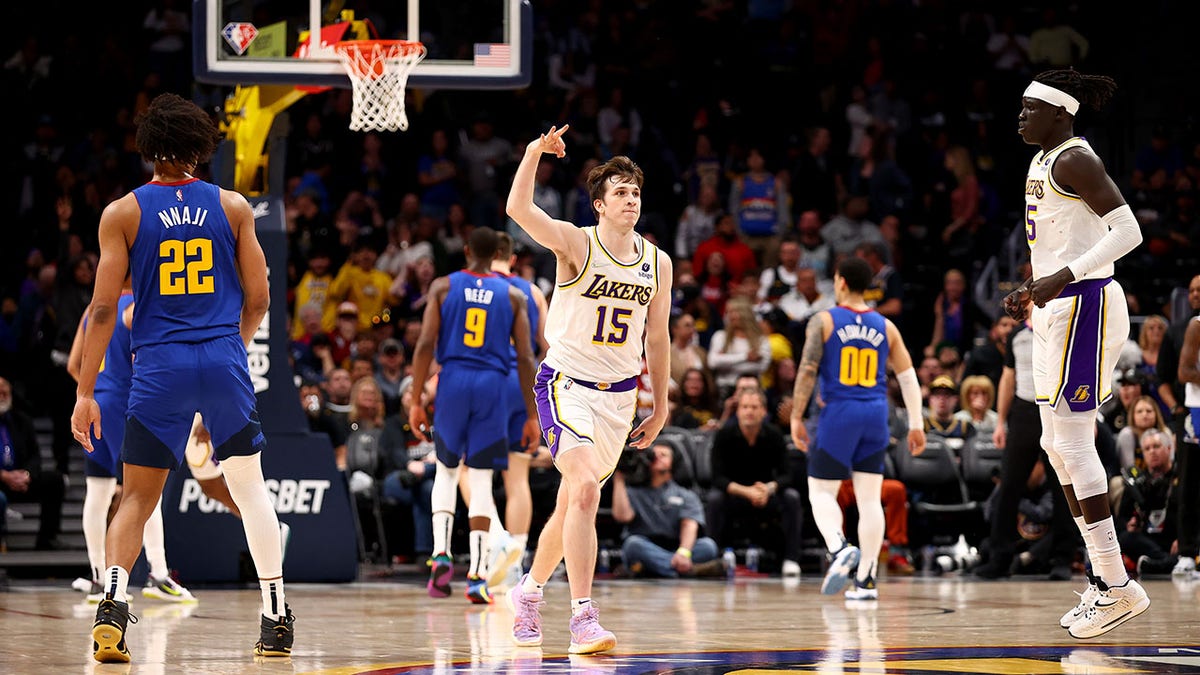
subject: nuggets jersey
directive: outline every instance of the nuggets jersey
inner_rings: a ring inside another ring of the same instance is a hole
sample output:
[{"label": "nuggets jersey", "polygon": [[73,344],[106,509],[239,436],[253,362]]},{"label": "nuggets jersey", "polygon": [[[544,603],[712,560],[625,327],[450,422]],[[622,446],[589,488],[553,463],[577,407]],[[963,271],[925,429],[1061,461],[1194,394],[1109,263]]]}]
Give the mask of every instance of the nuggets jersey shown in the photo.
[{"label": "nuggets jersey", "polygon": [[510,368],[511,337],[514,314],[509,295],[510,283],[504,279],[491,274],[480,275],[464,270],[449,274],[450,287],[441,307],[441,319],[436,359],[445,369],[460,366],[476,369],[491,370],[506,374]]},{"label": "nuggets jersey", "polygon": [[558,285],[548,310],[545,332],[549,347],[544,362],[555,370],[580,379],[611,383],[638,376],[641,372],[645,326],[650,301],[658,291],[658,248],[637,235],[638,255],[633,261],[621,261],[607,251],[599,240],[595,227],[582,228],[588,239],[588,252],[578,276]]},{"label": "nuggets jersey", "polygon": [[[1038,153],[1031,161],[1026,184],[1026,233],[1031,255],[1033,277],[1038,278],[1050,275],[1058,271],[1087,251],[1108,232],[1108,227],[1080,197],[1054,182],[1053,165],[1062,152],[1072,148],[1081,148],[1090,153],[1092,149],[1083,137],[1073,137],[1051,150]],[[1089,279],[1107,278],[1113,276],[1114,266],[1110,263],[1083,277]]]},{"label": "nuggets jersey", "polygon": [[819,370],[821,396],[827,402],[850,400],[856,401],[886,400],[887,394],[886,366],[889,350],[885,318],[874,310],[858,311],[839,305],[829,310],[834,327],[826,342]]},{"label": "nuggets jersey", "polygon": [[[527,304],[527,315],[529,319],[532,351],[536,356],[539,346],[537,340],[537,329],[540,319],[540,312],[533,295],[531,282],[517,275],[496,273],[498,276],[517,288],[525,295]],[[517,352],[515,344],[510,346],[511,361],[512,367],[516,367]]]},{"label": "nuggets jersey", "polygon": [[196,179],[175,183],[149,183],[133,190],[142,211],[137,236],[130,249],[130,261],[137,307],[134,315],[131,347],[135,351],[142,346],[167,343],[196,343],[220,337],[238,336],[243,299],[243,293],[236,263],[236,241],[222,205],[219,186]]},{"label": "nuggets jersey", "polygon": [[131,331],[126,326],[122,316],[134,301],[133,292],[123,292],[118,301],[113,334],[108,344],[95,385],[95,392],[100,393],[115,393],[127,398],[132,379]]}]

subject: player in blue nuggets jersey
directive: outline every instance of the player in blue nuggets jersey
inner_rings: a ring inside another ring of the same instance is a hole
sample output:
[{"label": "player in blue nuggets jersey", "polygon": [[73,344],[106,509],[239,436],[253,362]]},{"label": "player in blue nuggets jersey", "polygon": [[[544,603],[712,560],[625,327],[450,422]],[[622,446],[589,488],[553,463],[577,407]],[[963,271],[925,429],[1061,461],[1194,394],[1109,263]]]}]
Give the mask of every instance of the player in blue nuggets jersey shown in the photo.
[{"label": "player in blue nuggets jersey", "polygon": [[[517,366],[518,356],[515,344],[510,346],[511,367],[508,378],[509,417],[508,430],[509,451],[497,461],[495,468],[502,471],[505,493],[505,513],[502,529],[493,521],[492,530],[497,536],[492,539],[487,574],[489,587],[494,588],[505,582],[506,575],[521,558],[527,546],[532,517],[532,498],[529,485],[530,461],[537,447],[527,450],[522,443],[523,430],[528,420]],[[539,362],[546,349],[544,327],[547,305],[545,296],[539,288],[527,279],[513,273],[513,265],[516,259],[512,237],[504,232],[498,232],[496,253],[491,265],[492,271],[520,290],[525,297],[535,364]]]},{"label": "player in blue nuggets jersey", "polygon": [[[427,590],[431,597],[448,597],[453,573],[450,542],[457,499],[459,464],[466,463],[469,506],[471,559],[466,596],[476,604],[491,603],[484,566],[490,522],[495,506],[492,497],[493,466],[508,453],[507,427],[509,416],[507,381],[511,365],[510,344],[518,350],[516,362],[528,417],[522,436],[522,446],[533,450],[540,438],[533,395],[533,358],[525,295],[490,270],[496,247],[496,232],[488,228],[477,228],[471,233],[466,250],[468,268],[433,281],[413,359],[413,392],[424,392],[435,350],[439,371],[432,433],[438,460],[432,495],[434,554]],[[423,441],[429,431],[424,401],[414,400],[409,412],[410,428]]]},{"label": "player in blue nuggets jersey", "polygon": [[[141,548],[143,527],[159,499],[169,471],[179,465],[197,411],[206,422],[231,495],[239,510],[262,591],[263,607],[256,655],[287,656],[292,647],[294,619],[284,600],[279,523],[262,475],[260,453],[265,446],[255,407],[255,394],[249,377],[246,347],[269,308],[269,290],[265,257],[254,232],[254,214],[244,196],[192,177],[197,165],[209,159],[221,136],[213,120],[198,106],[172,93],[157,96],[138,120],[136,146],[143,159],[154,162],[153,180],[105,207],[99,226],[100,257],[84,346],[72,426],[74,437],[91,452],[91,432],[103,439],[104,431],[125,423],[123,499],[107,533],[105,588],[93,628],[94,656],[100,662],[129,662],[130,656],[126,643],[128,574]],[[129,271],[137,303],[130,336],[134,362],[126,420],[104,418],[95,397],[98,372],[115,326],[121,286]]]},{"label": "player in blue nuggets jersey", "polygon": [[[120,449],[123,443],[124,426],[116,423],[102,439],[92,436],[93,452],[85,454],[85,495],[82,517],[83,530],[92,576],[92,586],[88,594],[88,602],[99,602],[103,596],[102,574],[105,569],[105,540],[108,513],[115,494],[120,472]],[[96,400],[101,410],[102,419],[119,420],[125,419],[132,377],[131,328],[134,306],[132,288],[123,289],[117,305],[117,321],[96,381]],[[146,524],[142,541],[151,571],[142,595],[174,602],[194,602],[195,598],[189,591],[171,578],[165,555],[165,541],[160,499]],[[78,378],[82,358],[83,340],[90,309],[85,309],[69,353],[67,369],[72,376]]]},{"label": "player in blue nuggets jersey", "polygon": [[[791,434],[797,448],[808,453],[809,494],[813,515],[829,552],[830,564],[821,589],[824,594],[839,593],[854,574],[855,585],[844,594],[851,600],[875,600],[878,596],[874,576],[885,527],[881,498],[885,454],[889,445],[887,367],[895,371],[909,419],[908,448],[914,455],[923,452],[925,444],[920,388],[909,353],[894,323],[868,307],[862,296],[873,280],[871,269],[863,259],[854,257],[840,261],[834,280],[837,306],[814,315],[809,321],[794,393]],[[842,511],[836,499],[842,480],[852,479],[859,516],[857,547],[848,543],[844,535]],[[818,378],[824,407],[820,415],[815,446],[810,448],[803,418]]]}]

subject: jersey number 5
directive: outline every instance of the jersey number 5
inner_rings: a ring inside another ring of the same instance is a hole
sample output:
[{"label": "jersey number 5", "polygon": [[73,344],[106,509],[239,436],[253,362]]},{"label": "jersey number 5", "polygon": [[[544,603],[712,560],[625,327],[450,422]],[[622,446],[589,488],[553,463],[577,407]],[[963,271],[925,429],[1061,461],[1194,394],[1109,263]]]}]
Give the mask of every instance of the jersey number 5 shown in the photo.
[{"label": "jersey number 5", "polygon": [[1026,222],[1026,232],[1028,243],[1033,244],[1036,240],[1036,226],[1034,218],[1037,212],[1037,205],[1027,205]]},{"label": "jersey number 5", "polygon": [[211,271],[213,266],[212,243],[209,239],[196,238],[184,241],[176,240],[167,240],[160,243],[160,294],[164,296],[191,294],[214,294],[215,286]]},{"label": "jersey number 5", "polygon": [[878,351],[871,348],[859,348],[851,346],[843,346],[841,352],[839,375],[839,381],[842,385],[849,386],[873,387],[877,384],[878,376]]},{"label": "jersey number 5", "polygon": [[463,337],[463,342],[465,346],[473,348],[483,347],[484,342],[487,317],[487,310],[477,307],[471,307],[467,309],[465,317],[465,331]]}]

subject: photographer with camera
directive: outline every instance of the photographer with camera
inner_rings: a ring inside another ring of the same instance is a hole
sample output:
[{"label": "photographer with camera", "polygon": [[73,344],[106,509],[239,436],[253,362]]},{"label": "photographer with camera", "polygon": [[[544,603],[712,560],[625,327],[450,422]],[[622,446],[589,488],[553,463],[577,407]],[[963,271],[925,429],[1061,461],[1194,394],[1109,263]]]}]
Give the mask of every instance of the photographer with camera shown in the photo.
[{"label": "photographer with camera", "polygon": [[713,538],[698,536],[705,523],[704,510],[698,495],[674,482],[672,471],[675,453],[669,445],[657,444],[645,451],[627,448],[613,477],[612,513],[615,520],[626,525],[622,551],[624,565],[631,574],[673,578],[681,576],[724,576],[725,568]]},{"label": "photographer with camera", "polygon": [[1124,468],[1121,473],[1125,486],[1115,522],[1124,524],[1124,529],[1117,534],[1121,549],[1129,558],[1137,561],[1138,575],[1171,573],[1178,560],[1177,528],[1179,503],[1178,476],[1173,463],[1174,438],[1167,432],[1153,427],[1143,432],[1139,439],[1145,464],[1144,470],[1133,466]]}]

